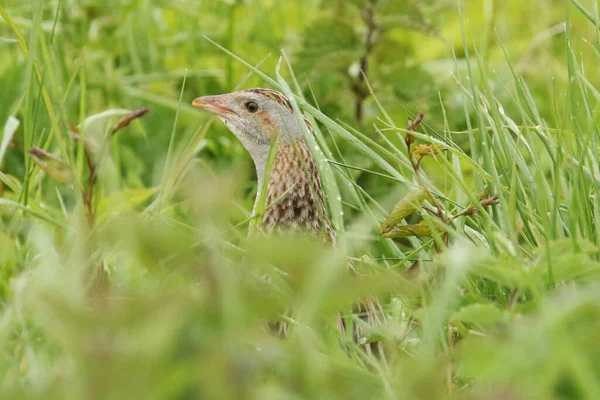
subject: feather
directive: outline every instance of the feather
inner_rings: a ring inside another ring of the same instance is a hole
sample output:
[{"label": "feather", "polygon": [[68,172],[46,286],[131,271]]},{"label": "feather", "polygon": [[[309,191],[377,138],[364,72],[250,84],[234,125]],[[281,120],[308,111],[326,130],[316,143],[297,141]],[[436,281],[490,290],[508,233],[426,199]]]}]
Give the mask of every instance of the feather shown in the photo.
[{"label": "feather", "polygon": [[[267,190],[267,208],[262,221],[262,226],[267,230],[274,231],[307,230],[337,246],[336,235],[329,220],[325,204],[321,182],[316,164],[303,138],[299,138],[294,142],[280,141],[270,175]],[[379,301],[374,297],[368,297],[354,305],[352,312],[364,321],[368,326],[379,326],[385,321],[385,315]],[[293,114],[293,111],[288,99],[281,92],[265,89],[251,89],[277,101]],[[270,322],[270,330],[281,336],[285,336],[288,330],[287,323],[280,321]],[[355,323],[352,328],[354,340],[359,343],[364,341],[365,332],[362,326]],[[363,343],[369,353],[380,353],[380,343]],[[345,333],[346,329],[342,315],[339,313],[334,324]],[[312,131],[312,127],[307,119],[303,116],[308,128]],[[356,274],[353,264],[349,262],[349,269]]]}]

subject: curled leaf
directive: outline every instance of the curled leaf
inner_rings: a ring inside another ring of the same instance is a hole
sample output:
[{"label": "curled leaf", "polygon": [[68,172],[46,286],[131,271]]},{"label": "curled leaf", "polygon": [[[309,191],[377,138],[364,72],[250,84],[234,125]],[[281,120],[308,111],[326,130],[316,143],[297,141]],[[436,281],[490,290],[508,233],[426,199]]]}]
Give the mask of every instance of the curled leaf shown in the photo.
[{"label": "curled leaf", "polygon": [[[83,140],[84,140],[84,146],[86,150],[92,153],[96,153],[100,151],[100,146],[96,140],[91,137],[87,136],[85,136]],[[72,138],[75,142],[78,142],[81,138],[81,137],[78,132],[78,130],[71,129],[69,132]]]},{"label": "curled leaf", "polygon": [[479,193],[480,194],[475,195],[475,199],[476,198],[480,200],[481,200],[488,197],[489,196],[489,192],[487,187],[486,187],[483,192]]},{"label": "curled leaf", "polygon": [[388,218],[384,222],[381,227],[380,232],[383,235],[399,223],[407,216],[419,209],[427,196],[427,193],[423,188],[415,191],[411,192],[398,202],[394,207]]},{"label": "curled leaf", "polygon": [[422,221],[417,224],[411,224],[407,225],[397,226],[386,232],[381,234],[387,238],[396,238],[416,236],[431,236],[431,229]]},{"label": "curled leaf", "polygon": [[74,179],[73,174],[67,162],[57,156],[37,147],[33,147],[29,151],[33,161],[49,176],[56,181],[65,184],[72,184]]},{"label": "curled leaf", "polygon": [[[85,131],[84,140],[85,150],[91,153],[98,153],[107,137],[107,132],[111,135],[128,126],[133,120],[141,117],[150,111],[148,108],[145,107],[132,111],[121,109],[112,109],[87,117],[80,127],[73,125],[70,126],[69,132],[72,139],[77,143],[82,137],[81,131]],[[120,118],[113,126],[112,121],[115,116],[119,116]]]}]

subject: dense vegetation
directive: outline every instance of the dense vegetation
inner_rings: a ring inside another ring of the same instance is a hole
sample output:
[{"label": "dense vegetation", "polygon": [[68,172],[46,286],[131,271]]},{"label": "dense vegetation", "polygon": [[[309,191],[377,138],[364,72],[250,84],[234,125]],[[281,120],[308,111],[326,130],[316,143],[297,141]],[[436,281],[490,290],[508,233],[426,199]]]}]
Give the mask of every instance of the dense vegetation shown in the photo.
[{"label": "dense vegetation", "polygon": [[[596,0],[466,1],[445,0],[219,1],[164,0],[7,0],[0,7],[0,399],[162,398],[353,399],[518,398],[599,399],[600,395],[600,170],[599,162],[600,42],[599,4]],[[311,118],[316,140],[311,144],[319,165],[331,218],[340,238],[340,250],[323,247],[307,238],[269,238],[246,234],[257,218],[250,213],[257,188],[251,159],[221,122],[190,106],[194,97],[258,85],[284,91]],[[386,358],[373,358],[331,327],[332,316],[371,292],[380,296],[389,320],[362,339],[384,341]],[[264,320],[277,318],[289,304],[294,308],[290,338],[280,340],[264,333]],[[348,256],[364,274],[358,281],[344,273]]]}]

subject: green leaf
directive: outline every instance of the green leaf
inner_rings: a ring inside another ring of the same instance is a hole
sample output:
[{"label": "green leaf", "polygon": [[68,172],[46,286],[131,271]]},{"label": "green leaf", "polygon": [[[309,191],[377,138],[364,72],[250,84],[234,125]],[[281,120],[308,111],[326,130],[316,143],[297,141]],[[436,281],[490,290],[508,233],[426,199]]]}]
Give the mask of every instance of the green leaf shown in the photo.
[{"label": "green leaf", "polygon": [[103,143],[107,135],[113,128],[116,122],[125,116],[131,113],[131,111],[126,109],[110,109],[87,117],[79,127],[80,130],[87,140],[89,138],[94,140],[98,143]]},{"label": "green leaf", "polygon": [[326,70],[335,70],[345,73],[349,66],[360,57],[361,45],[359,38],[352,24],[338,18],[330,17],[332,18],[321,18],[316,21],[307,28],[307,33],[304,37],[303,45],[297,57],[299,62],[298,69],[302,71],[315,71],[315,67],[318,66],[317,71]]},{"label": "green leaf", "polygon": [[542,281],[547,282],[549,271],[552,270],[553,279],[559,282],[576,281],[600,278],[600,263],[593,259],[598,252],[598,247],[586,240],[578,240],[576,249],[572,240],[557,240],[539,248],[534,251],[538,261],[531,269],[531,274]]},{"label": "green leaf", "polygon": [[422,1],[412,0],[404,0],[402,1],[393,1],[385,2],[379,11],[381,28],[384,32],[389,29],[394,29],[399,27],[431,35],[438,36],[438,33],[434,26],[428,21],[423,11]]},{"label": "green leaf", "polygon": [[528,285],[531,280],[528,270],[523,266],[521,262],[512,257],[507,255],[496,256],[490,256],[476,265],[471,272],[475,276],[493,281],[510,288]]},{"label": "green leaf", "polygon": [[572,4],[579,9],[580,12],[598,29],[600,29],[600,23],[597,18],[593,15],[593,13],[589,11],[577,0],[571,0]]},{"label": "green leaf", "polygon": [[1,182],[11,189],[14,193],[20,193],[22,189],[22,185],[20,181],[15,177],[11,175],[8,175],[0,171],[0,182]]},{"label": "green leaf", "polygon": [[12,207],[18,209],[23,210],[24,212],[34,216],[42,220],[50,223],[56,226],[67,230],[68,226],[56,220],[49,215],[39,211],[37,211],[29,207],[17,202],[3,198],[0,198],[0,206]]},{"label": "green leaf", "polygon": [[158,189],[157,187],[151,187],[149,188],[130,189],[117,192],[104,197],[99,201],[98,208],[98,214],[101,215],[108,212],[109,213],[118,212],[120,213],[134,209],[150,199],[155,194]]},{"label": "green leaf", "polygon": [[399,226],[394,227],[382,234],[384,237],[392,239],[393,238],[409,237],[414,236],[431,236],[432,233],[430,228],[422,221],[418,224],[411,224]]},{"label": "green leaf", "polygon": [[[384,222],[381,227],[380,232],[384,236],[406,217],[421,208],[422,203],[427,197],[427,192],[423,189],[412,191],[395,205],[389,217]],[[418,228],[418,232],[422,232],[422,228]]]},{"label": "green leaf", "polygon": [[72,170],[70,168],[67,162],[57,156],[47,152],[39,148],[35,147],[28,150],[33,160],[46,174],[59,183],[72,184],[74,179]]},{"label": "green leaf", "polygon": [[450,319],[452,321],[474,324],[483,325],[487,326],[496,324],[500,322],[504,319],[504,312],[493,304],[473,304],[461,308],[452,315]]}]

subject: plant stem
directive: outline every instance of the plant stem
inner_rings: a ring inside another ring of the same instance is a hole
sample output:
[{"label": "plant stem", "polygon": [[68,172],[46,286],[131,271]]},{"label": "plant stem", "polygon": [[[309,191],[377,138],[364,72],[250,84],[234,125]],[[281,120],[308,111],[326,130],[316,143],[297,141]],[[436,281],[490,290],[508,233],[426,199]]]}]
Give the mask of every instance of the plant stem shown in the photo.
[{"label": "plant stem", "polygon": [[359,72],[355,82],[352,85],[352,90],[356,98],[355,103],[355,119],[360,122],[363,117],[363,104],[365,100],[369,95],[369,91],[365,84],[368,74],[368,70],[369,66],[368,62],[368,58],[376,42],[379,35],[379,27],[375,18],[375,10],[378,0],[367,2],[367,5],[361,11],[361,16],[366,25],[367,29],[364,41],[364,50],[359,60]]},{"label": "plant stem", "polygon": [[93,198],[95,179],[96,166],[94,164],[88,151],[85,151],[84,157],[85,156],[88,169],[89,170],[88,185],[87,189],[82,193],[83,201],[85,205],[88,224],[89,227],[92,228],[94,223]]}]

